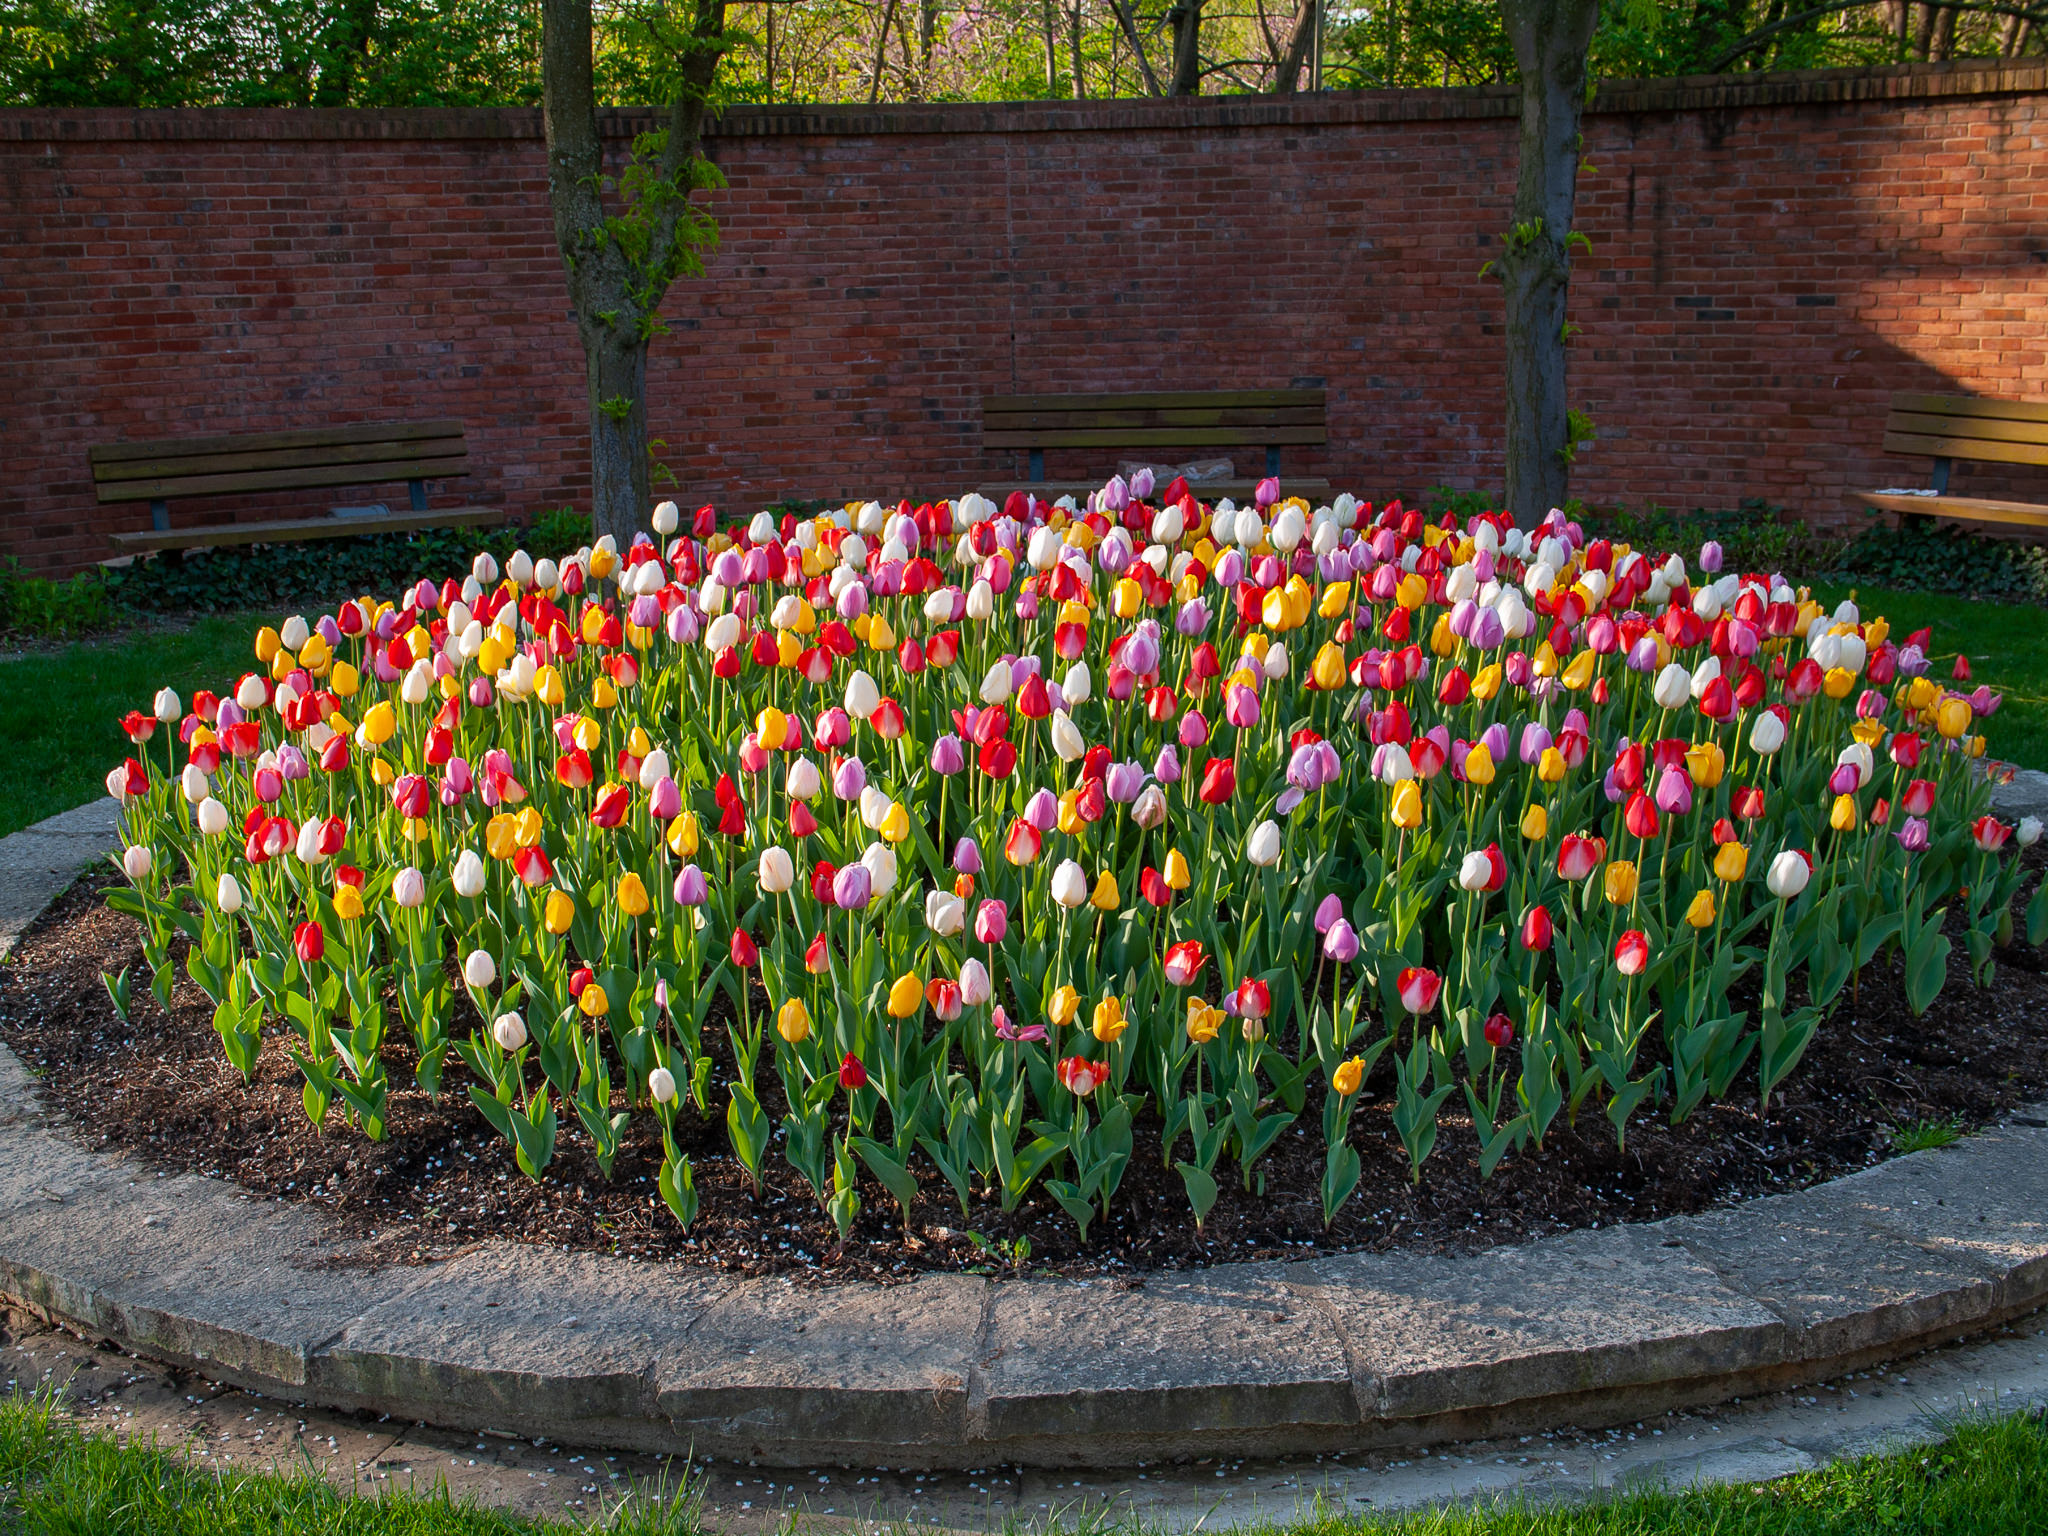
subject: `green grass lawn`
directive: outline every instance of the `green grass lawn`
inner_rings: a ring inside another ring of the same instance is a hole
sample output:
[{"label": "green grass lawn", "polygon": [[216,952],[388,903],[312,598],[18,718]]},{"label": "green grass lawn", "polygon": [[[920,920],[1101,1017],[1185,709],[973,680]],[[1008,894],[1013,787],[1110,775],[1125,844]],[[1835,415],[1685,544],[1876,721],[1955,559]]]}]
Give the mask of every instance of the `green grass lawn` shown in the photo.
[{"label": "green grass lawn", "polygon": [[[254,664],[253,638],[260,623],[275,621],[247,613],[207,616],[182,628],[132,633],[0,661],[0,738],[8,748],[0,758],[0,836],[104,794],[104,775],[131,750],[118,722],[129,709],[150,710],[156,690],[169,684],[188,705],[194,690],[210,687],[219,693]],[[160,733],[149,745],[155,765],[161,769],[164,738]]]},{"label": "green grass lawn", "polygon": [[[634,1496],[591,1522],[531,1521],[458,1503],[443,1495],[399,1492],[360,1496],[338,1491],[315,1474],[219,1473],[196,1465],[175,1449],[118,1445],[108,1436],[82,1432],[44,1396],[0,1398],[0,1531],[32,1536],[422,1536],[524,1536],[598,1528],[625,1533],[695,1533],[703,1525],[694,1499]],[[1591,1504],[1543,1508],[1466,1506],[1390,1520],[1333,1515],[1265,1529],[1273,1536],[1704,1536],[2016,1536],[2048,1530],[2048,1429],[2037,1415],[1963,1424],[1938,1445],[1846,1463],[1772,1483],[1676,1492],[1646,1490]]]},{"label": "green grass lawn", "polygon": [[1982,727],[1992,755],[2031,769],[2048,770],[2048,611],[2032,605],[1983,602],[1944,595],[1831,585],[1816,587],[1816,598],[1831,607],[1853,593],[1866,620],[1881,613],[1891,621],[1894,636],[1900,640],[1921,627],[1931,627],[1932,676],[1946,681],[1957,653],[1968,655],[1975,683],[1986,683],[2006,696],[1999,712]]},{"label": "green grass lawn", "polygon": [[[277,614],[208,615],[186,627],[78,643],[57,651],[0,661],[0,737],[11,748],[0,761],[0,836],[101,794],[105,774],[129,749],[117,721],[131,708],[147,710],[157,688],[169,683],[187,702],[197,687],[220,689],[254,664],[252,645],[256,628]],[[1945,677],[1957,651],[1970,655],[1975,678],[2005,692],[2007,701],[1986,727],[1992,754],[2031,768],[2048,769],[2048,611],[2025,605],[1978,602],[1946,596],[1862,588],[1855,593],[1866,617],[1885,613],[1898,636],[1931,625],[1938,676]],[[1846,587],[1821,587],[1816,595],[1831,606],[1852,591]],[[160,755],[162,738],[150,744]]]}]

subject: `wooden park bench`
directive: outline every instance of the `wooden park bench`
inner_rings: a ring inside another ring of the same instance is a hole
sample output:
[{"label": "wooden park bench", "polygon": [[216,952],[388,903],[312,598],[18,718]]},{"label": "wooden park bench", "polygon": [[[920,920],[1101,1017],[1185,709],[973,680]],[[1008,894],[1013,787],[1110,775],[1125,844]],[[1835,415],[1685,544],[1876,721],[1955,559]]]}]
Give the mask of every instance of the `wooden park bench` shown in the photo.
[{"label": "wooden park bench", "polygon": [[[979,493],[999,503],[1011,492],[1024,490],[1051,500],[1067,494],[1081,497],[1101,487],[1108,474],[1086,481],[1046,482],[1043,458],[1047,449],[1107,449],[1170,450],[1175,461],[1186,460],[1194,449],[1264,448],[1264,475],[1280,476],[1282,448],[1327,443],[1326,392],[1318,388],[1104,394],[989,396],[982,399],[982,443],[987,451],[1022,450],[1028,453],[1030,479],[981,485]],[[1260,476],[1201,481],[1193,488],[1204,500],[1249,499]],[[1331,487],[1326,479],[1282,478],[1283,494],[1327,499]]]},{"label": "wooden park bench", "polygon": [[1857,492],[1854,497],[1860,504],[1898,513],[1901,527],[1907,515],[1915,514],[1966,521],[2048,528],[2048,505],[1947,495],[1950,473],[1954,460],[2048,466],[2048,403],[2031,403],[1960,396],[1896,393],[1887,417],[1883,447],[1886,454],[1933,457],[1932,489],[1925,493],[1891,490]]},{"label": "wooden park bench", "polygon": [[[173,549],[328,538],[516,520],[506,509],[480,506],[428,509],[426,481],[465,475],[467,451],[461,422],[441,420],[356,425],[240,436],[113,443],[92,448],[89,453],[98,503],[148,502],[154,527],[111,534],[112,543],[124,554]],[[410,509],[404,512],[368,512],[171,528],[168,503],[174,499],[402,481],[409,483]]]}]

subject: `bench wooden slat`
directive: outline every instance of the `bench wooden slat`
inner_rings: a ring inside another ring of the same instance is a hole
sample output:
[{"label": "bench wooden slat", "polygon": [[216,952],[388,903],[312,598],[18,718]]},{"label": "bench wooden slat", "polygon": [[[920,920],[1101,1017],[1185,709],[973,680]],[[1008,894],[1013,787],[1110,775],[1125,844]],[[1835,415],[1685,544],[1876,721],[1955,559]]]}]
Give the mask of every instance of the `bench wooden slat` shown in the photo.
[{"label": "bench wooden slat", "polygon": [[96,466],[135,459],[169,456],[187,457],[219,452],[255,452],[301,448],[323,448],[345,444],[374,442],[409,443],[428,438],[462,437],[464,424],[452,418],[418,422],[387,422],[245,435],[109,443],[90,448],[89,461]]},{"label": "bench wooden slat", "polygon": [[1226,428],[1172,428],[1046,432],[983,432],[983,445],[990,449],[1112,447],[1201,447],[1311,445],[1327,443],[1327,431],[1321,427],[1289,426],[1241,430]]},{"label": "bench wooden slat", "polygon": [[1142,430],[1177,427],[1223,427],[1240,430],[1289,425],[1324,425],[1325,412],[1312,406],[1237,410],[1191,408],[984,413],[984,431],[1012,431],[1094,429],[1125,429]]},{"label": "bench wooden slat", "polygon": [[1326,402],[1326,390],[1317,388],[1222,391],[1176,391],[1117,394],[1042,394],[982,397],[983,411],[1019,412],[1089,408],[1128,409],[1178,408],[1183,407],[1220,408],[1294,406],[1323,406]]},{"label": "bench wooden slat", "polygon": [[1955,518],[1963,520],[2048,528],[2048,507],[1990,499],[1902,494],[1878,491],[1855,493],[1852,499],[1861,505],[1900,513]]},{"label": "bench wooden slat", "polygon": [[238,494],[247,492],[455,477],[467,474],[466,458],[436,458],[247,472],[219,475],[117,482],[96,487],[100,503],[167,499],[173,497]]},{"label": "bench wooden slat", "polygon": [[295,449],[139,459],[108,465],[96,471],[97,483],[114,484],[132,480],[175,480],[268,469],[312,469],[333,466],[376,463],[407,459],[467,458],[465,438],[458,436],[403,443],[381,442],[353,444],[315,450]]},{"label": "bench wooden slat", "polygon": [[[976,492],[1001,505],[1012,492],[1023,491],[1048,502],[1069,494],[1079,502],[1101,487],[1102,481],[1042,481],[1008,480],[979,485]],[[1196,484],[1190,488],[1199,501],[1213,503],[1227,497],[1242,503],[1249,502],[1256,490],[1259,479],[1239,477]],[[1281,475],[1281,498],[1299,495],[1318,505],[1330,499],[1332,484],[1326,479]]]},{"label": "bench wooden slat", "polygon": [[1883,440],[1884,451],[1889,454],[1970,460],[1974,461],[2039,465],[2048,465],[2048,441],[2029,443],[1996,442],[1973,437],[1894,433],[1887,432]]},{"label": "bench wooden slat", "polygon": [[2015,421],[2048,422],[2048,403],[2028,402],[1976,397],[1922,394],[1900,392],[1892,396],[1891,411],[1976,419]]},{"label": "bench wooden slat", "polygon": [[416,513],[406,512],[359,518],[318,517],[196,527],[159,532],[154,530],[119,532],[109,536],[117,548],[133,553],[179,548],[294,541],[421,530],[451,526],[521,522],[517,514],[506,508],[472,506]]},{"label": "bench wooden slat", "polygon": [[1981,418],[1961,419],[1931,414],[1910,413],[1894,411],[1887,419],[1886,430],[1889,434],[1932,436],[1996,443],[2048,443],[2048,420],[2039,421],[1995,420]]}]

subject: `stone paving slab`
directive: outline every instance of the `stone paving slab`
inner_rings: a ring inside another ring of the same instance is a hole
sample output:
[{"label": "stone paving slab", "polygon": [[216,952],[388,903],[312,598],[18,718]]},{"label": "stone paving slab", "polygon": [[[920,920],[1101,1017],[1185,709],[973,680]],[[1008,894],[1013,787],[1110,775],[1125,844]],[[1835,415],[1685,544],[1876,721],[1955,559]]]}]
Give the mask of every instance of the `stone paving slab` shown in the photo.
[{"label": "stone paving slab", "polygon": [[[2048,1117],[2036,1109],[1989,1133],[1798,1193],[1648,1226],[1607,1228],[1451,1260],[1397,1253],[1088,1281],[928,1276],[902,1286],[813,1289],[500,1241],[428,1267],[379,1267],[328,1231],[318,1211],[251,1199],[220,1180],[156,1176],[132,1159],[82,1150],[49,1124],[18,1061],[0,1048],[0,1295],[115,1344],[294,1401],[473,1430],[634,1449],[734,1456],[772,1466],[875,1457],[900,1466],[1111,1465],[1189,1455],[1306,1452],[1444,1440],[1522,1422],[1600,1424],[1795,1380],[1812,1380],[1997,1324],[2048,1301]],[[0,945],[73,876],[109,827],[88,809],[1,841]]]}]

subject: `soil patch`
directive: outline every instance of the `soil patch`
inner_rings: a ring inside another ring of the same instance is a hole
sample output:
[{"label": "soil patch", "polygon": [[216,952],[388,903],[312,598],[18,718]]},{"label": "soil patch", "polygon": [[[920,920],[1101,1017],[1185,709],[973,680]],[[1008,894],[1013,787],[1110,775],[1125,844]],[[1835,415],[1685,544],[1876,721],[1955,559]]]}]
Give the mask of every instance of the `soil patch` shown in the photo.
[{"label": "soil patch", "polygon": [[[1937,1122],[1966,1132],[2039,1097],[2048,1086],[2048,978],[2039,952],[2018,944],[1999,950],[1993,988],[1972,987],[1958,940],[1948,987],[1923,1019],[1910,1016],[1895,969],[1866,969],[1853,1006],[1845,993],[1797,1070],[1760,1114],[1752,1075],[1676,1128],[1647,1113],[1630,1122],[1625,1152],[1597,1109],[1554,1125],[1543,1147],[1511,1155],[1483,1182],[1470,1122],[1448,1112],[1418,1188],[1391,1125],[1392,1071],[1385,1060],[1367,1087],[1351,1133],[1365,1166],[1360,1189],[1325,1232],[1317,1196],[1323,1149],[1313,1108],[1259,1163],[1252,1191],[1221,1165],[1222,1193],[1203,1230],[1195,1229],[1179,1176],[1161,1164],[1156,1122],[1142,1126],[1120,1192],[1085,1244],[1051,1197],[1036,1193],[1013,1214],[979,1201],[965,1221],[948,1185],[930,1168],[907,1235],[885,1190],[863,1184],[864,1211],[844,1248],[800,1176],[774,1152],[758,1199],[727,1143],[722,1118],[679,1117],[679,1139],[694,1158],[703,1211],[686,1235],[656,1193],[661,1150],[653,1114],[635,1113],[608,1181],[571,1115],[564,1115],[556,1158],[539,1185],[518,1174],[508,1149],[466,1099],[467,1070],[451,1051],[438,1105],[417,1088],[402,1026],[388,1035],[389,1138],[373,1144],[334,1114],[324,1132],[307,1123],[283,1025],[269,1025],[254,1082],[246,1085],[221,1056],[207,997],[182,974],[167,1011],[148,992],[134,920],[103,907],[103,875],[75,885],[24,938],[0,978],[0,1039],[40,1076],[42,1093],[82,1145],[133,1152],[153,1167],[231,1180],[256,1196],[316,1204],[379,1262],[432,1262],[491,1237],[814,1280],[906,1279],[923,1270],[1009,1270],[1021,1255],[1031,1270],[1087,1275],[1392,1247],[1455,1254],[1577,1228],[1659,1219],[1803,1187],[1895,1156],[1907,1131]],[[131,1021],[119,1020],[100,978],[130,965],[137,970]],[[761,1072],[762,1108],[780,1120],[779,1083]]]}]

